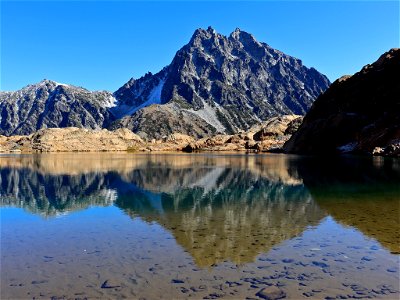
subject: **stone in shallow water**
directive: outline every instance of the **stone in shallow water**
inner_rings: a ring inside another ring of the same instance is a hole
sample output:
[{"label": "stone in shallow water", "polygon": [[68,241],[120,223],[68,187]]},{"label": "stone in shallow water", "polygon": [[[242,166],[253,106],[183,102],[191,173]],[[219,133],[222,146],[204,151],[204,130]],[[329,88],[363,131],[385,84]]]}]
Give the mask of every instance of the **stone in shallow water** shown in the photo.
[{"label": "stone in shallow water", "polygon": [[173,279],[172,278],[171,283],[184,283],[184,281],[179,279]]},{"label": "stone in shallow water", "polygon": [[329,267],[329,265],[325,263],[316,261],[311,262],[316,266],[323,268]]},{"label": "stone in shallow water", "polygon": [[388,267],[387,272],[391,272],[394,273],[398,271],[399,270],[395,267],[391,267],[393,268],[389,268]]},{"label": "stone in shallow water", "polygon": [[272,300],[285,298],[286,297],[286,293],[277,287],[275,286],[269,286],[271,287],[263,288],[255,295],[263,299]]},{"label": "stone in shallow water", "polygon": [[373,260],[373,258],[369,256],[364,256],[364,258],[363,256],[361,260],[365,261],[369,261]]},{"label": "stone in shallow water", "polygon": [[106,280],[102,283],[101,288],[103,289],[107,289],[118,288],[122,286],[116,284],[115,283],[108,280]]},{"label": "stone in shallow water", "polygon": [[243,285],[241,283],[233,281],[227,281],[224,283],[228,284],[229,287],[233,287]]},{"label": "stone in shallow water", "polygon": [[49,281],[47,280],[35,280],[30,283],[32,284],[39,284],[46,283]]}]

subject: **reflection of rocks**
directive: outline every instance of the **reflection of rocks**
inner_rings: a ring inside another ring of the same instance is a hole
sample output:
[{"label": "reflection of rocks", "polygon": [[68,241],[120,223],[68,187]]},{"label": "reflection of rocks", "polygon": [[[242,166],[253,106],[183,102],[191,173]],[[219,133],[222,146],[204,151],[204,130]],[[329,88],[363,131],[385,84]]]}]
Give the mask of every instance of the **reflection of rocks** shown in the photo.
[{"label": "reflection of rocks", "polygon": [[16,169],[8,168],[0,168],[0,189],[1,187],[0,202],[1,206],[14,206],[24,208],[32,212],[41,214],[46,216],[51,215],[56,215],[87,208],[90,206],[105,206],[110,205],[114,202],[117,195],[115,190],[107,188],[106,178],[102,175],[92,173],[76,175],[56,175],[41,174],[27,168]]},{"label": "reflection of rocks", "polygon": [[308,225],[315,225],[325,214],[320,208],[324,209],[338,221],[357,228],[367,235],[375,238],[392,251],[398,251],[399,237],[397,230],[399,226],[399,192],[400,172],[395,160],[375,158],[372,162],[363,158],[335,159],[326,160],[279,155],[212,155],[207,154],[191,155],[180,154],[174,155],[136,155],[124,153],[104,154],[58,154],[48,155],[2,156],[0,162],[1,205],[23,207],[33,212],[48,215],[53,215],[91,206],[115,205],[121,208],[130,216],[161,224],[173,234],[179,244],[191,253],[198,265],[207,266],[229,259],[237,264],[252,261],[258,253],[266,251],[276,244],[300,234]]},{"label": "reflection of rocks", "polygon": [[[256,255],[269,249],[274,245],[299,234],[309,225],[315,225],[323,216],[320,210],[316,207],[299,179],[290,175],[288,171],[286,156],[253,156],[165,155],[142,155],[138,156],[124,154],[111,156],[107,153],[98,155],[96,160],[92,155],[78,155],[74,158],[67,154],[27,156],[16,159],[12,157],[5,157],[0,162],[2,166],[0,177],[3,194],[1,200],[3,205],[12,205],[25,208],[36,213],[50,215],[93,205],[107,205],[112,201],[134,218],[138,216],[148,221],[156,221],[172,232],[178,243],[191,253],[198,265],[207,266],[228,259],[237,263],[253,261]],[[113,197],[107,197],[103,194],[114,190]]]},{"label": "reflection of rocks", "polygon": [[145,196],[132,198],[124,203],[117,201],[117,205],[133,216],[139,216],[150,222],[155,221],[171,231],[179,244],[192,255],[198,265],[204,267],[226,260],[230,260],[239,264],[253,261],[257,254],[268,250],[276,244],[298,235],[309,225],[316,225],[323,215],[302,185],[288,185],[278,182],[272,182],[246,171],[234,169],[222,169],[221,173],[215,178],[216,185],[212,187],[206,186],[181,187],[167,193],[162,193],[158,200],[159,205],[154,205],[154,197],[148,196],[147,205],[142,204]]},{"label": "reflection of rocks", "polygon": [[[301,184],[301,179],[291,170],[288,174],[288,157],[281,155],[255,155],[237,156],[223,155],[219,156],[203,154],[196,155],[190,154],[155,154],[103,153],[90,154],[84,153],[56,153],[43,155],[39,154],[17,156],[13,155],[5,155],[0,158],[0,168],[10,168],[14,169],[27,168],[43,174],[64,175],[74,175],[90,173],[100,173],[115,172],[123,176],[125,181],[129,181],[133,178],[126,177],[135,170],[145,170],[148,176],[142,179],[145,184],[141,187],[147,189],[153,184],[162,185],[170,184],[175,185],[179,183],[183,186],[187,186],[198,180],[205,180],[195,173],[201,169],[205,170],[227,168],[246,169],[252,173],[267,178],[272,181],[279,181],[289,184]],[[195,178],[187,175],[192,173]],[[183,173],[188,174],[183,177]]]},{"label": "reflection of rocks", "polygon": [[316,203],[337,221],[349,226],[355,227],[366,235],[379,241],[383,246],[396,253],[400,252],[400,235],[399,231],[400,225],[400,187],[400,167],[396,160],[377,158],[356,158],[340,158],[327,160],[314,158],[303,160],[292,161],[292,168],[297,170]]}]

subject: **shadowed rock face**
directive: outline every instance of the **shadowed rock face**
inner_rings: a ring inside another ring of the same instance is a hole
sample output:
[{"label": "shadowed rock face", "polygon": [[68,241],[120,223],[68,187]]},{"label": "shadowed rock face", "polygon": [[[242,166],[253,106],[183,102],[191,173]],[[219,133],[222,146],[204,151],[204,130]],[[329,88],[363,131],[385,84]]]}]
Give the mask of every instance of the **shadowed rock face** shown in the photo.
[{"label": "shadowed rock face", "polygon": [[108,126],[115,118],[108,110],[108,106],[115,101],[111,93],[103,91],[91,92],[83,88],[62,84],[48,80],[44,80],[37,84],[30,85],[18,91],[12,92],[0,92],[0,135],[28,135],[42,128],[75,127],[97,129]]},{"label": "shadowed rock face", "polygon": [[[143,132],[148,136],[158,138],[156,130],[149,128],[142,117],[155,108],[145,107],[150,104],[162,104],[156,109],[168,111],[168,116],[153,122],[154,128],[162,128],[167,134],[177,130],[186,134],[192,134],[192,127],[197,124],[201,126],[194,131],[196,137],[210,135],[210,129],[205,124],[211,125],[211,132],[232,133],[250,128],[253,124],[272,116],[287,114],[306,114],[315,98],[329,86],[329,80],[315,69],[305,67],[299,59],[294,58],[257,41],[251,34],[237,29],[228,37],[219,34],[212,28],[196,30],[189,43],[177,52],[171,64],[155,75],[149,74],[137,80],[132,79],[113,94],[119,100],[119,106],[129,108],[124,111],[117,107],[112,109],[121,117],[127,115],[122,120],[115,123],[114,127],[126,126],[136,132]],[[189,116],[200,118],[201,122],[191,122],[191,126],[181,128],[174,120],[185,119]],[[164,123],[172,123],[169,129],[164,128]]]},{"label": "shadowed rock face", "polygon": [[397,156],[400,152],[400,86],[397,81],[400,76],[400,49],[392,49],[380,57],[375,63],[366,66],[359,72],[351,76],[342,77],[333,83],[326,92],[317,99],[308,113],[299,129],[284,146],[284,151],[292,153],[316,153],[353,152],[372,153],[375,147],[386,147],[390,145],[397,145]]}]

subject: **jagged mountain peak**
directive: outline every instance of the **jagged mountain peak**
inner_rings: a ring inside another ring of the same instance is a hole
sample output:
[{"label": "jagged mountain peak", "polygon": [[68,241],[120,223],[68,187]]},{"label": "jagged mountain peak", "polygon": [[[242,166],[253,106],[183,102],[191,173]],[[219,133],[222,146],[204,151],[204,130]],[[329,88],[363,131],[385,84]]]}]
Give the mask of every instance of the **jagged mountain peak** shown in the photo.
[{"label": "jagged mountain peak", "polygon": [[39,82],[35,84],[29,85],[27,86],[37,87],[41,87],[46,86],[50,88],[53,88],[59,86],[70,86],[70,85],[62,83],[57,82],[49,79],[44,79]]},{"label": "jagged mountain peak", "polygon": [[[144,116],[148,116],[155,108],[150,109],[146,107],[153,104],[161,104],[156,110],[161,112],[163,105],[173,103],[168,110],[168,117],[163,117],[163,122],[171,123],[170,132],[181,130],[181,126],[173,125],[183,118],[188,119],[188,114],[195,116],[213,127],[216,132],[231,133],[247,129],[254,124],[273,116],[285,114],[305,114],[317,96],[328,87],[329,81],[325,76],[314,69],[305,67],[301,61],[256,40],[253,35],[238,28],[227,37],[216,32],[213,27],[196,29],[188,44],[179,49],[171,63],[157,74],[144,76],[136,80],[131,80],[114,93],[120,104],[125,105],[123,111],[119,110],[119,117],[126,116],[119,126],[128,127],[136,132],[140,131],[141,122],[145,124]],[[144,127],[156,130],[166,124],[148,124]],[[155,132],[146,136],[158,136]],[[199,136],[206,135],[204,130]],[[188,133],[193,131],[188,128]]]},{"label": "jagged mountain peak", "polygon": [[247,32],[240,29],[241,28],[237,28],[230,34],[229,38],[233,40],[242,41],[251,40],[257,42],[256,38],[250,33]]},{"label": "jagged mountain peak", "polygon": [[196,29],[191,38],[189,42],[186,46],[187,47],[200,47],[204,46],[204,43],[208,41],[216,42],[220,39],[224,38],[221,34],[217,33],[215,29],[210,26],[206,29],[200,28]]}]

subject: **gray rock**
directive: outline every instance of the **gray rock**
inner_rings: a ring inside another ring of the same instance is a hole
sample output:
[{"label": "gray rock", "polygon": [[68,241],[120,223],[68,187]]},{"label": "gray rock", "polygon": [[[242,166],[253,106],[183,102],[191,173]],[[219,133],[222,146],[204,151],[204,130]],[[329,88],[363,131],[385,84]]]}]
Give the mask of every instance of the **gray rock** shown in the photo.
[{"label": "gray rock", "polygon": [[272,300],[285,298],[286,297],[286,293],[277,287],[275,286],[269,286],[271,287],[263,288],[255,295],[263,299]]}]

